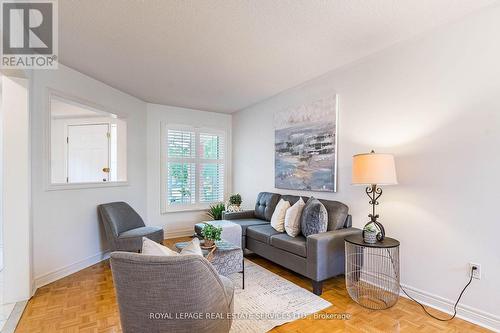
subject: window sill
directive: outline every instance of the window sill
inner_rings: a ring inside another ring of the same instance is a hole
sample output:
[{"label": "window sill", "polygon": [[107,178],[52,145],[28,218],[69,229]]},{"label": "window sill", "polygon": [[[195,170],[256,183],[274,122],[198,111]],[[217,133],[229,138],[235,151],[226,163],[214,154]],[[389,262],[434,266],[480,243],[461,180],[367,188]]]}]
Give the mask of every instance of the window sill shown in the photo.
[{"label": "window sill", "polygon": [[209,205],[205,205],[207,206],[189,206],[170,208],[162,208],[161,215],[172,213],[191,212],[197,212],[206,211],[209,209]]},{"label": "window sill", "polygon": [[73,183],[49,184],[47,187],[47,191],[54,191],[73,190],[82,189],[103,188],[118,187],[129,186],[129,181],[117,181],[115,182],[106,182],[84,183]]}]

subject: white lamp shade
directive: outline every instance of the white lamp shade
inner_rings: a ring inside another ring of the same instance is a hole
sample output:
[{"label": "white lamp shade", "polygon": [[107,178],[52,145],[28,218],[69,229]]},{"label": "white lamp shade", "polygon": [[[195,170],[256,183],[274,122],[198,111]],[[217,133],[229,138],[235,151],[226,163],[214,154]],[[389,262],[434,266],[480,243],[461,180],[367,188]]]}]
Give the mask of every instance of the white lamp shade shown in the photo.
[{"label": "white lamp shade", "polygon": [[397,179],[395,165],[394,156],[390,154],[368,153],[364,154],[353,155],[352,180],[352,184],[373,185],[373,184],[382,185],[392,185],[397,184]]}]

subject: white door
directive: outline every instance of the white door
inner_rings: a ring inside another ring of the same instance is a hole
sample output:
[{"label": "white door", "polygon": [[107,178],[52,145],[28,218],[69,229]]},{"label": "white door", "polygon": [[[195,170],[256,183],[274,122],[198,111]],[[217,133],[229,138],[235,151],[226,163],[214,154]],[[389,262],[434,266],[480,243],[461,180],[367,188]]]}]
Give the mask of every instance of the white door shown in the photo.
[{"label": "white door", "polygon": [[92,124],[90,125],[69,125],[67,141],[68,147],[68,160],[67,164],[68,168],[68,177],[67,181],[70,183],[95,182],[104,182],[109,180],[109,164],[109,124]]}]

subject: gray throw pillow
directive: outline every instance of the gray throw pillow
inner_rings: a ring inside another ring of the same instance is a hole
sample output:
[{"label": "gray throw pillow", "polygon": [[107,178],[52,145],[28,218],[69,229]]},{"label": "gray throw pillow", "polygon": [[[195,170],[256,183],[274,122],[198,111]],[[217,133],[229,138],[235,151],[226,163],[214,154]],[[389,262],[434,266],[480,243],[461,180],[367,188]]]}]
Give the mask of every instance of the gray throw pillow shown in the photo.
[{"label": "gray throw pillow", "polygon": [[321,233],[327,231],[328,223],[328,218],[327,211],[325,207],[317,198],[311,197],[307,202],[303,210],[301,218],[301,228],[302,234],[306,237],[310,235]]}]

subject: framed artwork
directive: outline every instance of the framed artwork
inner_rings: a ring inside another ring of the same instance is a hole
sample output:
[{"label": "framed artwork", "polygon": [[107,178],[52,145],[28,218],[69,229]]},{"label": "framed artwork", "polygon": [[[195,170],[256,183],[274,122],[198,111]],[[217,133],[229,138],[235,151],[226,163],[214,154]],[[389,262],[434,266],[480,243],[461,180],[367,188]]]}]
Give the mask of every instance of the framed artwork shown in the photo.
[{"label": "framed artwork", "polygon": [[310,191],[336,192],[337,178],[337,133],[338,111],[338,96],[334,95],[306,104],[276,113],[274,117],[275,139],[275,187],[279,189],[305,190]]}]

